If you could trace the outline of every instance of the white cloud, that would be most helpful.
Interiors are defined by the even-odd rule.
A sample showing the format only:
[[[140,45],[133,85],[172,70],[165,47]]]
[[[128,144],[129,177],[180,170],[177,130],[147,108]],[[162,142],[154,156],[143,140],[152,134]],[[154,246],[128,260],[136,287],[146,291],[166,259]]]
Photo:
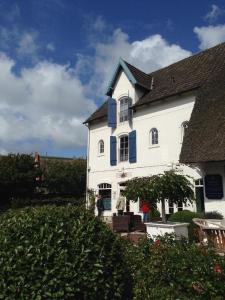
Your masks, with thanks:
[[[219,8],[217,5],[213,4],[212,3],[212,7],[210,12],[208,12],[204,18],[204,19],[210,23],[212,23],[216,21],[217,21],[218,17],[224,14],[225,11],[224,10]]]
[[[18,44],[17,53],[20,58],[28,56],[34,58],[32,59],[36,59],[37,57],[38,48],[39,48],[36,42],[37,36],[38,35],[37,32],[25,32],[21,37]]]
[[[27,69],[23,69],[19,77],[12,73],[12,68],[15,62],[4,54],[0,55],[0,100],[0,141],[3,146],[2,152],[16,152],[18,151],[29,152],[37,150],[45,151],[50,143],[53,148],[67,148],[74,149],[80,146],[84,146],[86,142],[86,129],[81,123],[96,107],[93,101],[89,99],[85,96],[85,91],[79,79],[76,77],[74,69],[69,66],[43,62],[38,63],[35,67]]]
[[[100,42],[93,45],[95,52],[95,56],[93,57],[80,56],[78,60],[77,71],[79,73],[85,72],[87,69],[92,70],[92,79],[87,88],[89,89],[90,95],[94,90],[99,96],[103,96],[109,81],[117,64],[119,57],[121,57],[145,72],[149,73],[155,70],[166,66],[191,55],[191,52],[186,50],[175,44],[171,44],[164,39],[161,35],[157,34],[148,37],[142,40],[131,42],[129,40],[129,36],[120,29],[116,29],[113,33],[112,37],[105,42]]]
[[[205,27],[195,27],[193,31],[197,34],[198,40],[199,38],[200,43],[199,47],[201,50],[209,48],[218,44],[225,41],[225,25],[211,26],[212,25]]]
[[[49,43],[46,45],[46,49],[52,52],[56,51],[55,50],[55,47],[53,43]]]

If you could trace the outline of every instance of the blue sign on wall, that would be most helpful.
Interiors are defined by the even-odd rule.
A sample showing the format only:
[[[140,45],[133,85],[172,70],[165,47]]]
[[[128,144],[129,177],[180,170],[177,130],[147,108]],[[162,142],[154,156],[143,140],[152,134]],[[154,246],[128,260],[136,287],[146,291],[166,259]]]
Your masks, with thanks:
[[[219,199],[223,198],[223,183],[222,176],[218,174],[213,174],[215,175],[206,175],[205,178],[205,193],[207,198],[210,199]]]

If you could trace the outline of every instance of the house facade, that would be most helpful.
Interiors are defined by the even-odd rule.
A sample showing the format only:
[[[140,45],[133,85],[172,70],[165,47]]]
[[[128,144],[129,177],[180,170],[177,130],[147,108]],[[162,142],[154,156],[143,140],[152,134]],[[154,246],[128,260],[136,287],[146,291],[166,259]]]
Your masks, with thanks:
[[[132,178],[154,175],[173,169],[182,174],[190,176],[197,198],[197,203],[186,208],[199,211],[210,210],[225,211],[225,200],[223,190],[220,199],[215,200],[213,206],[210,201],[205,201],[206,197],[205,180],[207,181],[208,167],[199,160],[189,161],[180,157],[184,142],[187,147],[186,137],[190,130],[190,123],[199,93],[205,83],[215,71],[215,65],[221,68],[221,63],[214,64],[212,57],[218,57],[218,51],[225,62],[225,44],[218,46],[193,56],[172,65],[149,74],[145,73],[126,62],[121,58],[106,92],[108,97],[101,107],[88,118],[85,122],[88,128],[87,175],[87,188],[94,190],[96,194],[102,194],[105,208],[104,217],[111,217],[116,211],[116,203],[122,191],[126,186],[126,181]],[[127,201],[126,210],[138,214],[140,211],[138,202]],[[212,175],[221,175],[224,190],[224,169],[222,164],[222,170],[215,165],[212,169]],[[166,210],[170,213],[183,209],[182,205],[174,206],[168,203]]]

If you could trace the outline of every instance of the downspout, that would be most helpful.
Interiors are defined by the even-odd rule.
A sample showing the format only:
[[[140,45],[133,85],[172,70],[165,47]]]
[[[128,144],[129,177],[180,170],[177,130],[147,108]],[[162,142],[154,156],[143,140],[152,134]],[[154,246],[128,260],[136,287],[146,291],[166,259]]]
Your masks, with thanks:
[[[86,208],[90,207],[89,206],[88,188],[89,186],[89,153],[90,149],[89,151],[90,141],[90,131],[89,124],[85,124],[88,130],[88,134],[87,147],[87,161],[86,172],[87,176],[86,181]]]

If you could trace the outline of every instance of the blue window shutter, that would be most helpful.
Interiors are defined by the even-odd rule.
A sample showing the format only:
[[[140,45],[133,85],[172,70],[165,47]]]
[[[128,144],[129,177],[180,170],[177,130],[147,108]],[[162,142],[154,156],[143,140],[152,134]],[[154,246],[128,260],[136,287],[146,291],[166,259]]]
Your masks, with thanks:
[[[137,159],[136,150],[136,130],[135,130],[129,133],[129,162],[132,163],[136,163]]]
[[[110,136],[110,164],[111,166],[115,166],[117,163],[117,140],[115,136]]]
[[[117,122],[117,104],[115,99],[111,98],[109,98],[108,101],[108,127],[115,128],[116,128]]]

